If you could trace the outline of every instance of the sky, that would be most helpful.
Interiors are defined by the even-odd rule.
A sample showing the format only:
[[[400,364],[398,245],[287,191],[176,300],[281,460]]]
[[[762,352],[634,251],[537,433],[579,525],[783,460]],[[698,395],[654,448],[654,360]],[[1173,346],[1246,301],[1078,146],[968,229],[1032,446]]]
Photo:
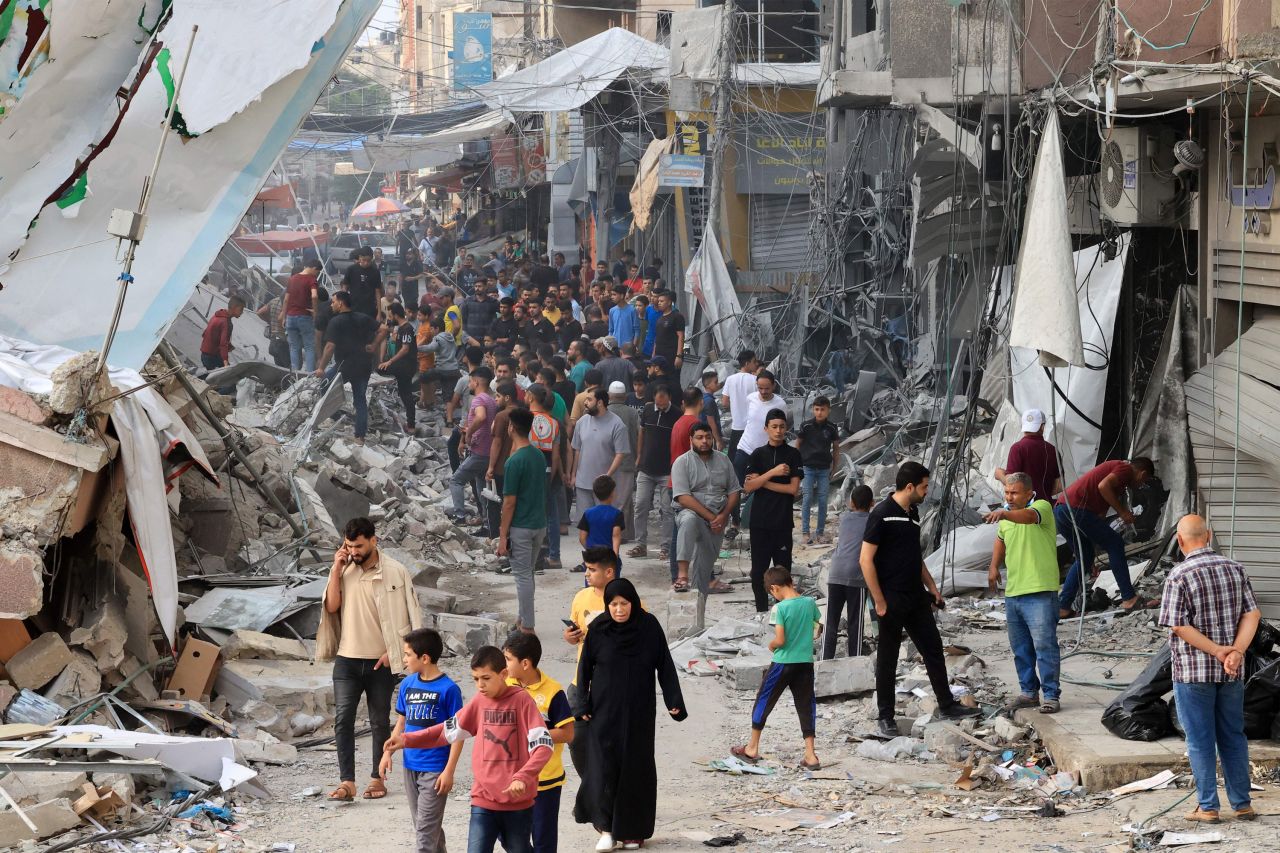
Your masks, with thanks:
[[[365,33],[361,40],[362,45],[376,41],[379,34],[378,30],[395,29],[399,24],[399,12],[400,4],[399,0],[382,0],[379,10],[375,14],[370,27]]]

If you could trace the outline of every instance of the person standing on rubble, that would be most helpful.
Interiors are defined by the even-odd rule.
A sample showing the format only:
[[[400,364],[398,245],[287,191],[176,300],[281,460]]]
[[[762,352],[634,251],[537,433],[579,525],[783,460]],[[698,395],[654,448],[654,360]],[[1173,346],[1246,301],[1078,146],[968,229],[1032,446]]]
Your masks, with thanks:
[[[322,265],[316,257],[309,257],[303,264],[301,271],[290,277],[285,294],[285,326],[290,356],[290,366],[293,371],[304,370],[309,373],[314,370],[316,357],[314,327],[314,315],[318,300],[318,274]]]
[[[379,328],[372,315],[353,310],[351,294],[345,291],[337,291],[331,297],[333,316],[327,327],[325,348],[316,367],[315,376],[323,377],[330,360],[334,360],[342,381],[351,385],[355,413],[354,438],[356,444],[363,446],[368,422],[367,388],[373,365],[372,353]]]
[[[1005,604],[1008,633],[1018,675],[1020,694],[1005,707],[1009,712],[1037,706],[1042,714],[1056,713],[1060,708],[1060,654],[1055,613],[1059,581],[1056,539],[1057,535],[1052,506],[1047,499],[1034,497],[1032,477],[1028,473],[1018,472],[1004,475],[1004,494],[1007,507],[988,514],[984,521],[999,524],[988,575],[989,587],[993,592],[998,588],[1000,564],[1006,565]],[[1044,694],[1043,703],[1039,698],[1041,686]]]
[[[1023,436],[1010,447],[1006,465],[995,469],[994,478],[1004,483],[1008,473],[1024,473],[1030,475],[1036,499],[1050,500],[1063,490],[1056,448],[1043,437],[1046,421],[1044,413],[1037,409],[1028,409],[1022,416]]]
[[[385,335],[387,339],[386,358],[378,366],[378,373],[392,377],[396,380],[398,393],[406,412],[403,428],[406,435],[414,435],[416,431],[416,407],[414,391],[414,379],[416,375],[417,357],[416,332],[407,319],[404,306],[397,302],[388,307]]]
[[[337,550],[324,593],[324,602],[316,643],[316,662],[334,660],[335,741],[341,784],[329,796],[330,800],[349,802],[355,798],[355,719],[361,695],[365,697],[371,729],[372,767],[371,780],[363,794],[364,799],[382,799],[387,791],[378,771],[384,744],[391,734],[391,699],[397,675],[403,673],[402,636],[422,626],[422,609],[417,600],[407,567],[380,551],[373,521],[362,517],[346,522],[343,545]]]
[[[1155,475],[1154,463],[1147,457],[1136,457],[1130,461],[1112,460],[1096,466],[1072,483],[1063,493],[1054,510],[1057,529],[1063,535],[1076,558],[1069,569],[1059,599],[1059,616],[1064,619],[1077,615],[1076,606],[1082,584],[1082,571],[1092,569],[1096,546],[1108,554],[1109,565],[1115,578],[1123,612],[1145,609],[1131,584],[1123,537],[1105,520],[1108,508],[1114,509],[1125,524],[1133,525],[1135,517],[1128,507],[1123,493],[1128,486],[1140,486]]]
[[[351,309],[375,319],[381,319],[380,307],[383,294],[381,273],[373,263],[374,253],[372,248],[365,246],[356,251],[356,262],[348,267],[343,276],[342,288],[349,294]]]
[[[497,405],[489,392],[489,385],[493,378],[493,372],[483,365],[472,370],[469,379],[471,399],[462,431],[461,444],[466,447],[467,453],[450,479],[450,489],[455,521],[460,524],[468,523],[465,508],[465,491],[471,485],[477,496],[484,486],[483,481],[489,466],[492,438],[492,426]],[[483,505],[478,504],[475,524],[483,524]]]
[[[766,572],[772,565],[791,570],[795,503],[800,487],[802,460],[801,452],[786,443],[787,423],[786,412],[776,407],[766,414],[764,427],[769,440],[751,453],[743,483],[744,491],[753,497],[749,518],[751,569],[750,574],[756,613],[768,613],[768,593],[764,578]]]
[[[597,504],[591,487],[597,477],[604,475],[615,477],[625,458],[632,450],[627,429],[621,419],[609,410],[609,396],[605,387],[598,387],[586,397],[583,417],[577,422],[572,436],[569,471],[566,484],[575,488],[575,500],[579,514]]]
[[[1190,822],[1219,823],[1219,799],[1217,791],[1217,761],[1221,761],[1225,790],[1238,820],[1253,821],[1259,814],[1251,807],[1249,749],[1244,729],[1244,655],[1252,642],[1262,617],[1245,568],[1239,563],[1211,551],[1212,534],[1201,515],[1188,514],[1178,521],[1176,539],[1185,559],[1166,577],[1158,623],[1169,628],[1175,705],[1186,736],[1187,750],[1196,785],[1197,807],[1184,818]]]
[[[229,298],[227,308],[216,311],[209,321],[202,335],[201,350],[201,365],[207,370],[215,370],[227,365],[230,351],[235,347],[231,344],[233,320],[243,314],[245,302],[240,296],[234,295]]]
[[[938,704],[938,714],[947,720],[979,715],[981,710],[960,705],[951,694],[941,639],[932,610],[945,607],[944,599],[924,561],[920,539],[918,506],[926,498],[931,472],[918,462],[906,461],[897,470],[894,492],[871,511],[864,530],[860,562],[864,579],[879,618],[879,639],[875,669],[879,735],[886,737],[899,736],[896,720],[896,674],[902,636],[904,630],[921,655]]]

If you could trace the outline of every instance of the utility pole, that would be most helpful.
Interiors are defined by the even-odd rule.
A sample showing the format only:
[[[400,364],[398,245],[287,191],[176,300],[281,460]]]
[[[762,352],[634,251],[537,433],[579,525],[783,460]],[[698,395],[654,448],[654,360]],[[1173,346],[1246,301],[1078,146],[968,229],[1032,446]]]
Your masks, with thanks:
[[[730,99],[735,46],[733,36],[734,18],[736,14],[736,3],[732,0],[724,0],[721,13],[719,50],[717,57],[717,68],[715,97],[714,135],[710,149],[711,163],[710,196],[708,200],[706,223],[703,232],[703,239],[710,235],[719,240],[721,207],[723,191],[723,161],[731,128],[732,115]]]

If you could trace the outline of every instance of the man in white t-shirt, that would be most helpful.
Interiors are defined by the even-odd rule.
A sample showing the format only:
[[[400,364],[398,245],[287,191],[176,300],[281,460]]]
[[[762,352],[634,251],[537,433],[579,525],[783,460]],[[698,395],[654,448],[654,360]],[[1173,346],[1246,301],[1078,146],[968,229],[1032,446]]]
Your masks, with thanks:
[[[735,451],[730,455],[739,483],[744,483],[753,450],[769,442],[765,430],[765,418],[769,411],[778,408],[786,410],[785,402],[776,394],[776,379],[770,371],[761,370],[753,377],[757,389],[747,396],[741,432],[738,436]],[[734,528],[725,534],[728,538],[732,538],[729,533],[736,535],[736,528],[740,521],[740,512],[734,519]],[[731,380],[742,374],[736,374]]]
[[[723,397],[728,401],[731,418],[731,432],[728,453],[730,460],[734,458],[737,445],[745,428],[748,409],[748,397],[756,391],[756,374],[760,364],[752,350],[745,350],[738,355],[739,372],[728,377],[723,387]]]

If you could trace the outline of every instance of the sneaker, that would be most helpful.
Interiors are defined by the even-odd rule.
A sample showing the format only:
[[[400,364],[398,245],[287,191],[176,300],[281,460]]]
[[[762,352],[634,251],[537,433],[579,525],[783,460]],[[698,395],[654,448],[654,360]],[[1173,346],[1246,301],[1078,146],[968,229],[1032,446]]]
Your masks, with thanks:
[[[627,841],[623,842],[622,846],[624,850],[634,850],[639,849],[642,845],[642,841]]]
[[[956,720],[979,716],[984,712],[979,708],[971,708],[954,702],[953,704],[939,711],[939,715],[945,719]]]
[[[580,563],[569,570],[573,573],[585,573],[586,569],[584,564]]]
[[[900,734],[896,720],[880,719],[877,722],[877,733],[882,736],[888,738],[898,737]]]
[[[557,570],[563,568],[561,561],[558,559],[550,558],[546,560],[545,567],[548,569],[553,569]]]
[[[595,851],[611,851],[617,846],[610,832],[602,833],[595,847]]]

